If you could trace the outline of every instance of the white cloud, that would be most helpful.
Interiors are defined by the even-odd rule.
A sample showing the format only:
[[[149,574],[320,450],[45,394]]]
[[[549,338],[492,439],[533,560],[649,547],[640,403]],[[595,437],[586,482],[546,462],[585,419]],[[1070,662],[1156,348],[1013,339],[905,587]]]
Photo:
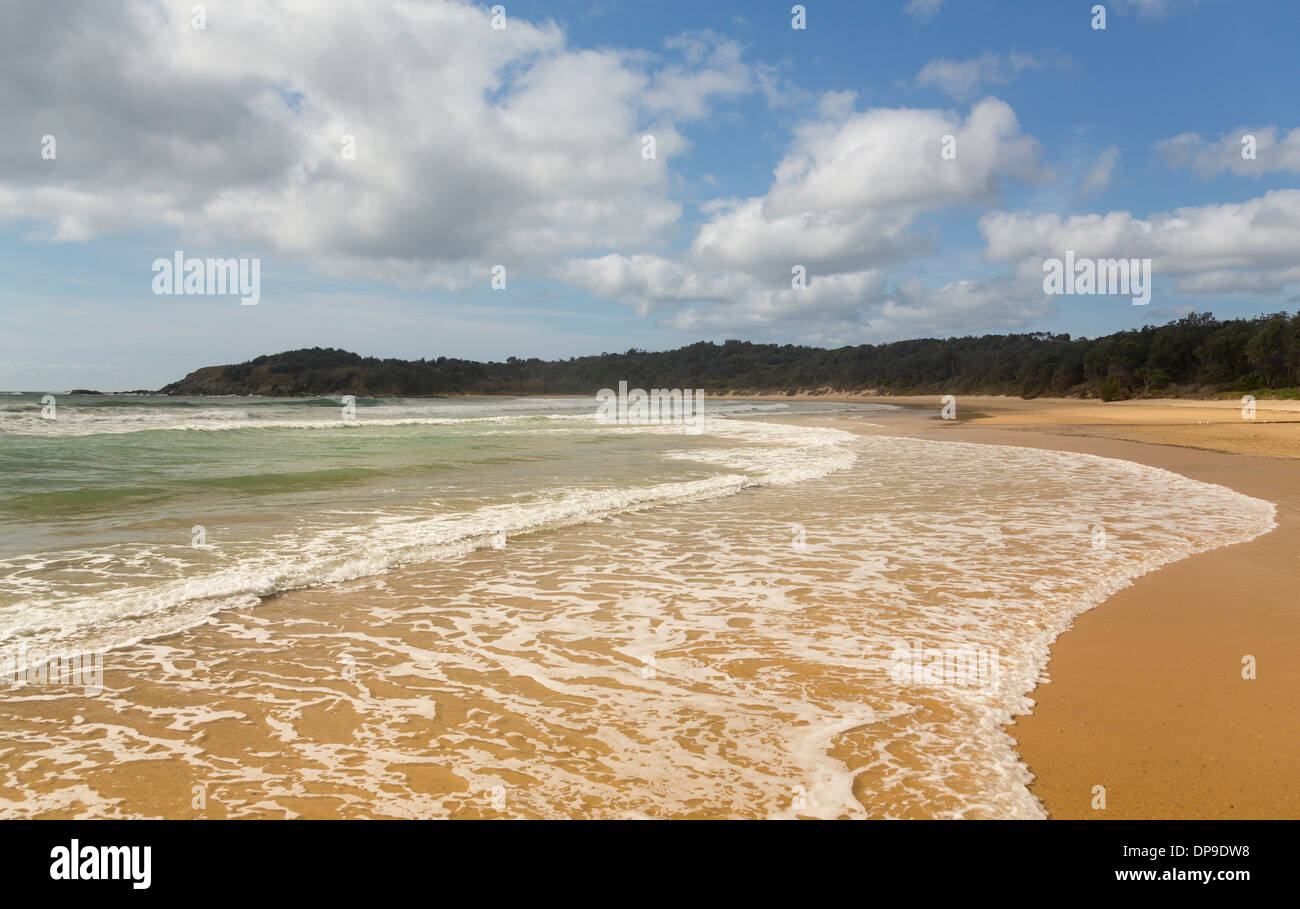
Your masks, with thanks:
[[[1200,177],[1209,178],[1225,171],[1241,176],[1260,176],[1273,171],[1300,173],[1300,128],[1296,128],[1287,133],[1274,125],[1255,128],[1242,127],[1221,135],[1216,141],[1208,142],[1197,133],[1185,133],[1157,143],[1155,147],[1168,166],[1175,169],[1187,168]],[[1244,144],[1243,139],[1248,136],[1254,139],[1254,159],[1243,157]]]
[[[922,214],[951,206],[982,204],[994,199],[1004,176],[1033,182],[1049,175],[1039,162],[1039,143],[1022,133],[1013,111],[1003,102],[990,98],[974,106],[965,120],[943,111],[908,109],[852,110],[850,96],[824,98],[819,117],[796,128],[790,149],[774,169],[772,184],[762,197],[716,200],[705,208],[711,214],[680,258],[618,254],[567,260],[554,276],[603,297],[632,305],[640,312],[665,311],[664,324],[682,330],[767,330],[813,342],[828,335],[864,338],[883,331],[891,319],[901,325],[977,328],[1024,316],[993,293],[981,293],[976,285],[954,285],[930,293],[915,284],[890,293],[887,271],[934,249],[934,238],[915,223]],[[790,286],[795,265],[805,268],[808,287],[797,290]],[[956,139],[956,159],[947,161],[941,153],[944,135]],[[940,317],[946,301],[950,316]]]
[[[1023,132],[1011,106],[991,97],[957,112],[907,108],[857,110],[851,92],[826,93],[815,100],[760,196],[712,199],[681,252],[664,251],[682,216],[671,166],[688,148],[685,125],[712,117],[718,104],[752,93],[775,105],[808,100],[771,68],[749,63],[736,44],[707,31],[679,35],[659,53],[571,48],[559,27],[511,18],[507,30],[492,30],[486,10],[463,2],[382,0],[361,7],[347,0],[235,0],[210,7],[206,31],[190,29],[188,6],[165,10],[152,0],[71,0],[63,5],[28,3],[0,37],[0,115],[14,141],[0,151],[0,220],[25,222],[34,236],[72,244],[135,228],[173,232],[183,245],[220,244],[231,253],[298,257],[330,272],[448,288],[484,284],[493,264],[552,277],[655,317],[676,330],[765,333],[816,343],[1020,327],[1052,308],[1027,270],[1033,257],[1073,248],[1156,258],[1157,270],[1201,291],[1273,289],[1295,283],[1300,191],[1281,191],[1235,206],[1207,206],[1139,219],[1126,212],[1068,217],[997,212],[981,220],[990,258],[1013,263],[1009,276],[933,285],[893,276],[938,245],[929,213],[996,203],[1003,181],[1048,181],[1038,141]],[[916,80],[963,98],[1029,70],[1068,64],[1068,58],[1014,54],[928,63]],[[1182,135],[1161,149],[1200,173],[1234,168],[1225,145]],[[1300,130],[1279,137],[1260,129],[1260,165],[1296,171]],[[1109,146],[1082,179],[1084,193],[1109,185],[1120,154]],[[923,20],[939,12],[940,0],[910,0],[906,12]],[[41,160],[39,138],[51,132],[59,142],[56,161]],[[642,158],[640,138],[648,132],[656,138],[656,158]],[[344,135],[356,136],[357,159],[340,154]],[[807,288],[789,286],[795,265],[807,269]],[[955,138],[956,159],[941,155],[945,135]]]
[[[1066,68],[1073,64],[1067,55],[1047,53],[1040,56],[1017,52],[1006,54],[986,52],[979,57],[958,61],[946,59],[935,59],[926,63],[916,77],[918,87],[934,87],[960,101],[976,96],[986,85],[1007,85],[1025,70],[1040,70],[1048,68]]]
[[[1098,158],[1085,176],[1080,186],[1080,192],[1086,195],[1101,190],[1110,184],[1114,170],[1120,159],[1120,149],[1114,145],[1109,145],[1100,152]]]
[[[907,0],[903,8],[904,13],[920,21],[925,22],[935,17],[939,12],[945,0]]]
[[[1056,304],[1041,293],[1041,287],[1013,276],[1002,276],[986,281],[958,280],[935,288],[928,288],[916,281],[903,282],[893,296],[874,313],[871,323],[873,332],[911,337],[956,335],[976,331],[981,333],[1003,331],[1019,328],[1052,312]]]
[[[645,315],[656,304],[706,301],[725,302],[745,293],[746,287],[739,275],[697,273],[679,262],[651,254],[624,255],[612,253],[600,257],[566,260],[553,270],[552,277],[585,289],[598,297],[629,304]]]
[[[670,194],[669,162],[687,148],[677,126],[709,115],[711,103],[760,89],[735,44],[705,32],[680,36],[659,56],[610,50],[571,50],[559,28],[510,18],[505,30],[493,30],[487,10],[459,2],[408,3],[391,0],[358,5],[347,0],[235,0],[208,8],[207,30],[192,30],[188,4],[170,12],[147,0],[82,1],[79,10],[32,3],[0,38],[0,113],[8,135],[29,138],[0,160],[0,219],[31,221],[36,237],[76,243],[137,226],[169,228],[181,243],[234,246],[250,254],[299,256],[329,271],[452,288],[486,280],[491,264],[534,269],[589,250],[651,244],[682,215]],[[57,159],[40,159],[40,136],[56,136]],[[640,139],[645,132],[656,136],[656,158],[642,159]],[[356,136],[356,160],[341,155],[344,135]]]
[[[835,119],[816,120],[797,128],[791,149],[774,170],[774,182],[767,195],[767,209],[780,215],[811,211],[823,213],[868,210],[898,211],[904,213],[993,198],[1002,174],[1034,181],[1047,175],[1039,163],[1041,149],[1036,139],[1022,133],[1013,109],[1004,102],[990,97],[973,106],[965,121],[948,111],[905,108],[879,108],[860,113],[845,112]],[[949,161],[942,156],[943,138],[949,134],[955,138],[955,158]]]
[[[756,87],[756,75],[753,67],[743,60],[740,45],[713,32],[698,32],[681,35],[666,42],[668,48],[681,54],[684,62],[667,65],[656,71],[643,100],[648,109],[679,120],[698,119],[708,116],[714,99],[745,95]]]
[[[1273,293],[1300,281],[1300,265],[1288,268],[1265,269],[1261,271],[1217,270],[1188,276],[1179,280],[1178,287],[1181,291],[1192,293]]]
[[[1061,257],[1070,249],[1080,258],[1152,258],[1153,275],[1178,277],[1177,289],[1187,292],[1265,292],[1279,289],[1298,280],[1294,251],[1300,248],[1300,190],[1277,190],[1244,202],[1180,208],[1141,219],[1122,211],[1064,217],[1060,215],[998,212],[986,215],[979,221],[990,259],[1017,263],[1018,272],[1029,275],[1040,269],[1044,257]]]
[[[719,305],[706,308],[688,308],[671,315],[663,324],[678,330],[692,332],[710,331],[714,332],[739,331],[764,333],[776,328],[782,333],[808,338],[812,332],[819,338],[846,331],[853,335],[863,334],[863,314],[884,299],[886,278],[881,271],[870,269],[815,277],[802,289],[791,288],[788,278],[783,288],[772,289],[749,283],[746,293]]]

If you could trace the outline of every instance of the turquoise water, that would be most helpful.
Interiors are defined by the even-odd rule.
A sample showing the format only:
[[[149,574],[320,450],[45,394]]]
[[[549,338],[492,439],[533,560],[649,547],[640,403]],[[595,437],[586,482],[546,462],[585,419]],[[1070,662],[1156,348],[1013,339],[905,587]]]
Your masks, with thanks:
[[[0,649],[18,643],[51,647],[109,647],[185,627],[217,610],[294,588],[372,574],[413,561],[456,557],[514,534],[595,518],[618,510],[717,495],[746,485],[797,480],[834,470],[839,452],[830,436],[802,433],[797,437],[744,415],[874,408],[869,405],[712,403],[704,433],[686,432],[682,426],[610,426],[597,423],[592,398],[358,399],[352,418],[339,398],[295,399],[56,395],[52,411],[37,393],[0,397]]]

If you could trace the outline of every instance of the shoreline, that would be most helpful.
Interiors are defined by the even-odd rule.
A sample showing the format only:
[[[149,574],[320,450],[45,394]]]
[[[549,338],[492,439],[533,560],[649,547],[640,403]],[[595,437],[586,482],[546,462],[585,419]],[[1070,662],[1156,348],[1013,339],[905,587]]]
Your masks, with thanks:
[[[905,406],[871,413],[842,409],[798,420],[855,432],[1088,454],[1154,467],[1276,504],[1276,527],[1252,539],[1186,556],[1135,577],[1070,621],[1053,625],[1051,647],[1035,646],[1041,680],[1024,679],[1027,712],[996,717],[1000,755],[1049,818],[1251,818],[1300,816],[1300,671],[1291,658],[1300,634],[1300,613],[1293,605],[1300,530],[1300,402],[1260,406],[1265,428],[1241,421],[1236,405],[1117,406],[1057,400],[961,398],[957,421],[938,419],[939,398],[875,401]],[[256,618],[235,607],[222,620],[152,640],[157,648],[183,635],[195,664],[269,678],[273,690],[296,691],[303,666],[337,667],[340,654],[315,631],[296,628],[303,616],[329,616],[339,627],[325,639],[364,635],[396,619],[387,601],[424,597],[446,579],[435,563],[406,573],[281,592],[261,601]],[[197,737],[154,728],[152,715],[138,716],[140,735],[166,748],[196,747],[233,762],[251,748],[261,756],[277,753],[276,730],[291,729],[295,739],[324,746],[351,741],[374,705],[328,671],[315,684],[314,700],[287,722],[276,707],[214,691],[205,695],[150,677],[152,662],[143,651],[110,671],[114,691],[149,691],[143,702],[171,710],[211,708]],[[165,817],[187,801],[187,781],[210,779],[204,765],[159,765],[153,752],[135,757],[124,775],[114,760],[97,766],[96,790]],[[125,701],[89,704],[74,696],[64,699],[34,698],[17,712],[31,723],[54,722],[93,751],[95,727],[118,727]],[[483,816],[470,795],[483,786],[457,777],[422,750],[395,765],[425,768],[396,787],[464,803],[449,816]],[[399,741],[411,722],[436,735],[439,716],[461,724],[464,697],[429,701],[430,689],[417,685],[380,690],[427,708],[393,728]],[[277,793],[275,806],[293,816],[338,816],[349,787],[337,793]],[[299,649],[286,662],[268,652],[242,622],[260,627],[296,617],[286,624]],[[386,633],[436,652],[439,633],[415,623]],[[840,496],[874,495],[871,471],[833,484]],[[942,803],[927,796],[898,817],[943,816]],[[863,586],[848,584],[839,600],[848,616],[861,608]],[[735,516],[733,529],[784,513],[778,499],[776,508]],[[382,644],[359,664],[379,666],[394,655]],[[1258,660],[1258,679],[1241,679],[1242,655]],[[537,544],[512,550],[516,559],[540,558]],[[985,560],[966,569],[972,579],[997,566]],[[1104,786],[1108,804],[1100,811],[1092,805],[1096,786]],[[532,698],[537,692],[498,681],[506,692]],[[1207,445],[1270,452],[1266,455],[1206,450]],[[244,810],[262,804],[246,795],[230,804]],[[1180,482],[1166,473],[1148,481],[1152,494],[1162,482]],[[974,769],[955,765],[948,772],[954,782]],[[602,656],[617,668],[627,648]],[[343,778],[356,769],[322,764]],[[575,565],[563,573],[571,581],[584,570]],[[589,643],[581,651],[589,657],[604,651]],[[960,499],[966,487],[960,481],[949,492]],[[790,418],[777,414],[758,418],[782,423]],[[846,739],[847,754],[865,743]],[[577,532],[599,540],[599,528]],[[491,560],[486,550],[467,561]],[[239,779],[230,792],[253,784]],[[563,737],[563,755],[575,747]],[[805,595],[822,596],[808,583]]]
[[[1276,528],[1252,540],[1199,553],[1149,572],[1078,617],[1053,643],[1043,681],[1030,694],[1034,709],[1005,728],[1035,779],[1029,787],[1053,819],[1292,818],[1300,816],[1300,671],[1293,658],[1300,622],[1292,590],[1300,571],[1300,454],[1298,413],[1282,405],[1265,437],[1224,410],[1197,401],[1186,414],[1166,405],[1161,415],[1115,408],[1099,414],[1061,401],[1029,402],[981,398],[968,401],[979,416],[971,421],[914,426],[917,437],[1096,454],[1154,466],[1277,504]],[[1257,678],[1244,680],[1242,660],[1254,656]],[[1105,809],[1095,807],[1099,785],[1105,789]],[[914,405],[938,407],[938,398],[916,399]]]

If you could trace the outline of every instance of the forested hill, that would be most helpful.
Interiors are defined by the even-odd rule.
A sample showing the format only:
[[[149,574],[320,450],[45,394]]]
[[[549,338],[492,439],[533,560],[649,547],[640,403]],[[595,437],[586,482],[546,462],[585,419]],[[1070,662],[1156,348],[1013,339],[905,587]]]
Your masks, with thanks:
[[[1024,396],[1096,396],[1107,400],[1159,394],[1209,394],[1240,391],[1288,393],[1300,385],[1300,316],[1283,313],[1247,320],[1218,321],[1209,314],[1193,314],[1176,322],[1089,339],[1042,333],[917,340],[831,349],[728,341],[720,345],[705,341],[667,352],[627,351],[553,361],[511,358],[504,362],[480,362],[443,357],[411,361],[366,357],[336,349],[309,348],[262,356],[242,364],[202,368],[160,390],[173,395],[243,394],[309,396],[342,393],[376,397],[469,394],[590,394],[626,379],[631,387],[702,388],[713,394],[729,392],[782,393],[827,391],[932,394],[1010,394]]]

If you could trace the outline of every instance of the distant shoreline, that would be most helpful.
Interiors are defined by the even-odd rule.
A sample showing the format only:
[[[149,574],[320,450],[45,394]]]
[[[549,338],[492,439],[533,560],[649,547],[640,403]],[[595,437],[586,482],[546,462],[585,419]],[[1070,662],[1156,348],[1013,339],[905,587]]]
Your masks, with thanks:
[[[1239,402],[1242,394],[1249,394],[1259,400],[1300,402],[1300,395],[1292,390],[1257,389],[1249,392],[1219,392],[1204,395],[1192,394],[1127,398],[1122,401],[1103,401],[1099,398],[1083,396],[1041,396],[1026,398],[1016,395],[994,394],[963,394],[959,396],[969,399],[1050,403],[1091,403],[1112,405],[1140,403],[1157,404],[1176,402]],[[931,406],[928,402],[939,396],[920,394],[890,394],[873,391],[855,392],[833,391],[757,391],[735,390],[712,392],[705,389],[705,397],[747,399],[777,402],[795,400],[841,403],[867,402],[872,403],[890,403],[906,407]],[[43,394],[68,395],[188,397],[254,397],[271,399],[333,397],[353,392],[341,391],[315,394],[281,395],[231,393],[227,394],[171,394],[160,390],[104,391],[88,389],[76,389],[69,391],[22,390],[0,390],[3,395],[38,395]],[[555,392],[444,393],[419,395],[384,395],[363,397],[393,397],[434,400],[456,398],[595,398],[593,393]]]
[[[1195,312],[1177,321],[1090,338],[1043,332],[936,339],[930,338],[832,348],[729,340],[719,344],[707,340],[665,351],[638,350],[555,359],[509,357],[503,362],[446,357],[407,359],[374,357],[334,348],[303,348],[259,356],[243,362],[202,367],[157,391],[169,395],[250,394],[293,397],[343,393],[371,397],[411,397],[462,394],[583,394],[627,380],[630,387],[702,388],[709,395],[958,394],[1015,395],[1028,399],[1047,397],[1096,397],[1106,401],[1167,396],[1211,396],[1223,393],[1300,397],[1300,315],[1277,313],[1250,319],[1221,320]]]

